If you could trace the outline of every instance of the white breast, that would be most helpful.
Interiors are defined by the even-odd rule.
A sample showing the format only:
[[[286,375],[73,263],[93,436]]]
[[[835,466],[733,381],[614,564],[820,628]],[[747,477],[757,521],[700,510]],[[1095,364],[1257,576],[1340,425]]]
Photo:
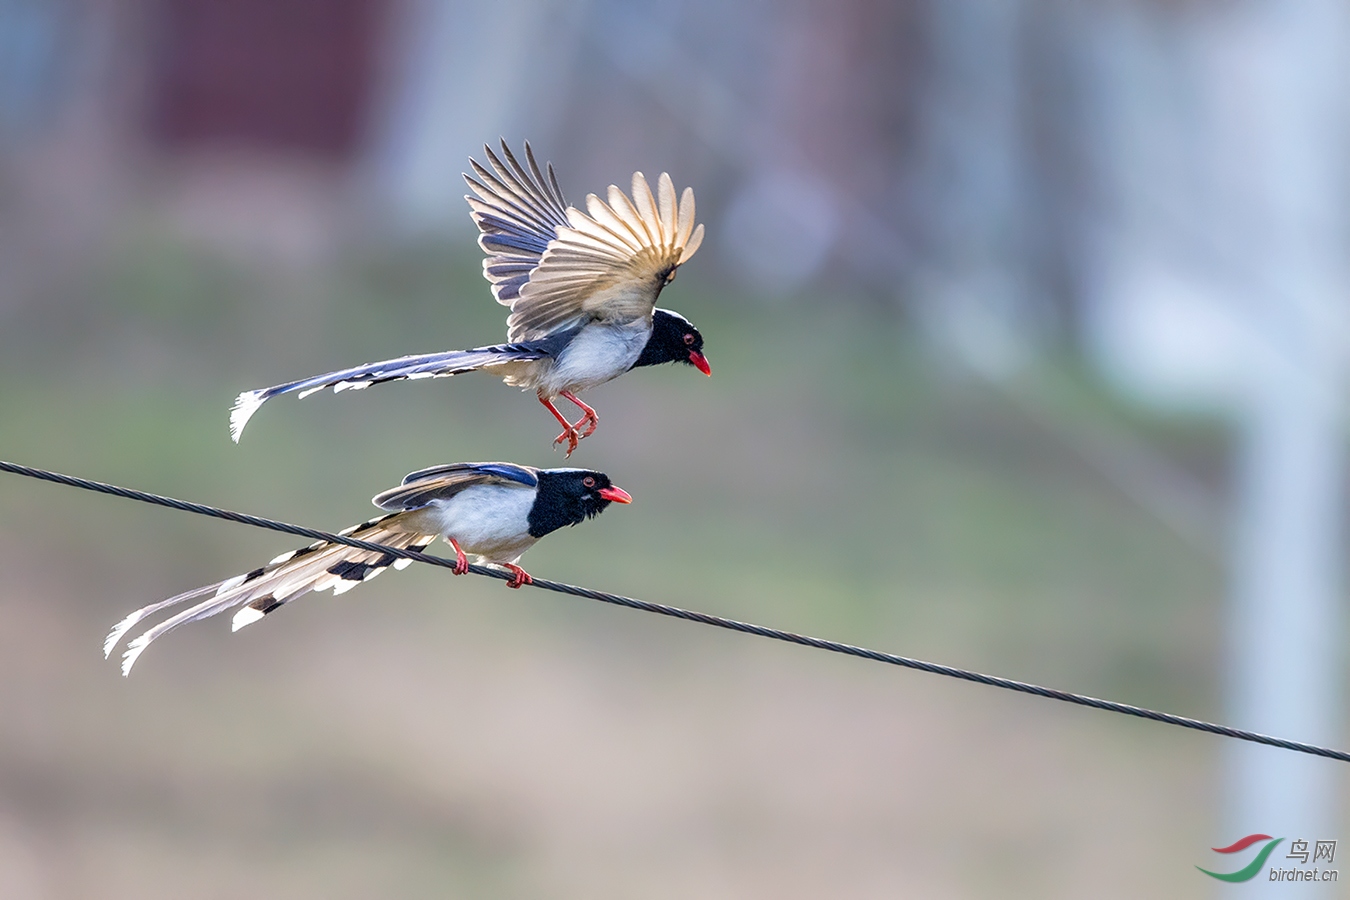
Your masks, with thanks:
[[[432,503],[442,534],[458,541],[464,551],[492,563],[513,562],[538,540],[528,534],[528,518],[536,492],[525,486],[477,485],[465,489],[447,501]]]
[[[586,325],[567,345],[559,355],[550,371],[544,377],[541,387],[551,396],[565,390],[576,392],[604,383],[626,372],[637,360],[651,335],[652,325],[648,318],[621,325],[612,325],[596,322]]]

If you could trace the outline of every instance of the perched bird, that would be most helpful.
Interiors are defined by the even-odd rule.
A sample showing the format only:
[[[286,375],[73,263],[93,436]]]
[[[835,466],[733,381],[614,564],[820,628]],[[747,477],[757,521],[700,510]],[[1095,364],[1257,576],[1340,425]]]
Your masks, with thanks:
[[[512,571],[514,577],[506,583],[514,589],[533,582],[531,576],[516,564],[521,555],[542,537],[562,527],[577,524],[602,512],[611,502],[629,504],[633,498],[601,472],[567,468],[541,469],[501,462],[445,464],[408,474],[401,485],[378,494],[372,502],[390,513],[345,530],[340,534],[394,548],[421,551],[441,535],[456,552],[455,575],[468,572],[468,555]],[[135,611],[113,627],[104,644],[105,659],[133,626],[154,613],[204,597],[208,598],[165,620],[130,641],[123,656],[122,671],[125,676],[149,643],[176,627],[242,606],[232,620],[236,631],[310,591],[331,589],[338,595],[389,568],[404,569],[412,560],[332,542],[321,541],[287,553],[244,575],[207,585]]]
[[[607,200],[587,194],[586,212],[567,206],[550,163],[543,175],[527,142],[524,167],[502,141],[503,159],[484,147],[491,170],[470,159],[475,176],[464,176],[474,195],[465,196],[480,231],[479,244],[486,253],[484,273],[498,302],[509,307],[507,344],[412,356],[358,366],[240,394],[231,413],[231,434],[236,443],[250,417],[269,398],[294,391],[302,397],[331,386],[335,392],[395,380],[450,376],[481,369],[501,376],[506,383],[533,391],[564,428],[554,443],[568,442],[568,455],[597,428],[598,414],[575,395],[635,368],[669,362],[683,362],[711,375],[700,332],[683,316],[654,307],[659,295],[702,243],[703,225],[694,226],[694,193],[687,187],[679,201],[668,173],[660,174],[655,197],[641,171],[633,174],[631,199],[615,186],[609,186]],[[571,424],[552,402],[561,396],[581,409],[581,419]]]

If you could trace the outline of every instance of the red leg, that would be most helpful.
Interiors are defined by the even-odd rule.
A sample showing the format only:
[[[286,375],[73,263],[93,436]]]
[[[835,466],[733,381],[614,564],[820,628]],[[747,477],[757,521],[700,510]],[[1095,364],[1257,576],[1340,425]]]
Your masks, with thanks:
[[[553,441],[555,445],[567,440],[569,444],[567,452],[568,457],[577,448],[580,438],[577,428],[570,424],[567,420],[556,408],[548,398],[541,393],[538,397],[539,401],[549,410],[563,427],[564,431]]]
[[[447,537],[446,540],[451,544],[455,551],[456,555],[456,562],[451,572],[456,575],[462,575],[468,573],[468,561],[464,553],[455,539]]]
[[[502,565],[513,573],[514,577],[506,583],[509,588],[518,589],[524,585],[533,584],[533,579],[523,568],[511,563],[503,563]]]
[[[587,430],[578,436],[583,439],[592,435],[598,426],[598,416],[595,410],[581,401],[572,393],[568,391],[562,391],[560,395],[580,408],[583,412],[583,416],[572,427],[578,431],[583,424],[588,424]]]

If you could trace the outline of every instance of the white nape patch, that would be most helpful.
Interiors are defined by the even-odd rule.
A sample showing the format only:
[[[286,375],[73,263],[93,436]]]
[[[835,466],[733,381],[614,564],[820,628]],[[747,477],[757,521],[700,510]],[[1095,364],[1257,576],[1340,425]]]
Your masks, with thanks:
[[[235,614],[232,620],[231,627],[232,632],[236,632],[242,628],[265,617],[264,613],[250,606],[246,606]]]
[[[691,328],[693,327],[691,322],[681,314],[672,310],[661,308],[655,308],[654,312],[660,312]]]
[[[238,443],[245,427],[249,420],[265,400],[265,390],[255,390],[242,393],[238,396],[230,414],[230,432],[233,442]]]
[[[130,643],[123,655],[123,660],[121,668],[123,676],[127,677],[132,668],[139,656],[145,649],[150,642],[143,636],[137,638]]]

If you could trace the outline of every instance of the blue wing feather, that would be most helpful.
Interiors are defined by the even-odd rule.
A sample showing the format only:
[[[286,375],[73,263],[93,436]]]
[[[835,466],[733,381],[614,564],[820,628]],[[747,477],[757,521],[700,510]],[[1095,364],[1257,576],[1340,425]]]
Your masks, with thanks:
[[[519,484],[521,490],[533,490],[538,484],[537,475],[530,468],[502,462],[458,463],[437,466],[410,473],[399,486],[382,492],[374,497],[372,502],[378,507],[387,510],[405,512],[424,508],[434,503],[447,501],[465,490],[478,485],[495,484]]]
[[[486,462],[482,463],[458,463],[435,466],[413,472],[404,477],[402,484],[406,485],[458,471],[471,471],[500,476],[530,487],[538,486],[538,478],[529,468],[510,463],[496,462]]]
[[[497,300],[508,305],[515,299],[560,228],[568,225],[566,202],[559,189],[551,166],[547,166],[547,176],[541,171],[527,142],[524,149],[528,168],[520,163],[503,140],[501,158],[488,147],[484,147],[491,171],[471,159],[477,178],[465,174],[465,181],[477,196],[466,196],[472,211],[472,216],[480,231],[479,244],[486,254],[484,273]]]

